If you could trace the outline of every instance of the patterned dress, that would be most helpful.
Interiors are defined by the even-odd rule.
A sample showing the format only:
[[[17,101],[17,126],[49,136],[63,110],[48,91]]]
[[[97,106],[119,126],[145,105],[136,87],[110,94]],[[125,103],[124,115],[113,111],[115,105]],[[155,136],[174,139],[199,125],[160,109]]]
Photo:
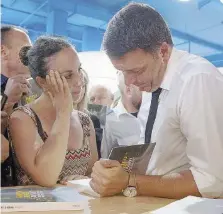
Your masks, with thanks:
[[[83,132],[83,144],[82,148],[74,150],[67,150],[63,167],[59,176],[59,177],[58,181],[62,180],[64,177],[72,175],[86,175],[91,155],[90,147],[89,147],[90,125],[90,117],[85,114],[81,112],[78,112],[79,119],[82,126]],[[12,154],[14,162],[14,166],[16,175],[17,185],[31,185],[36,183],[32,180],[32,179],[28,174],[28,173],[23,170],[16,156],[16,155],[10,133],[10,129],[9,132],[9,137],[10,143],[12,147]],[[43,142],[47,139],[47,135],[44,131],[43,134],[40,134],[38,126],[39,126],[37,115],[30,108],[26,106],[23,106],[16,109],[24,112],[30,116],[34,122],[43,141]]]

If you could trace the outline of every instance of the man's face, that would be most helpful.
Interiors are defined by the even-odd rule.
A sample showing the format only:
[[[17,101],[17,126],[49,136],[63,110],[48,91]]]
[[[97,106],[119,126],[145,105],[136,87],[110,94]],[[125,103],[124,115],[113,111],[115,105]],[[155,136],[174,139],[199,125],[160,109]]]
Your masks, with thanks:
[[[31,44],[31,42],[28,36],[25,32],[18,30],[14,29],[7,33],[7,44],[4,48],[6,49],[7,55],[5,58],[7,67],[10,72],[11,76],[14,76],[20,74],[24,74],[28,76],[30,75],[30,73],[27,67],[23,65],[19,57],[19,53],[22,47],[25,46],[30,46]]]
[[[92,88],[89,94],[90,103],[95,104],[101,105],[108,106],[110,107],[113,101],[112,96],[111,92],[110,94],[109,91],[105,88],[99,87],[95,87],[93,88]]]
[[[150,92],[154,91],[159,88],[163,79],[164,73],[166,66],[164,62],[163,61],[163,55],[165,54],[161,49],[155,53],[153,54],[152,54],[141,49],[137,49],[126,54],[122,57],[118,59],[110,58],[110,59],[112,63],[116,69],[122,71],[124,76],[126,86],[130,86],[132,84],[138,87],[139,87],[140,91],[145,91]]]

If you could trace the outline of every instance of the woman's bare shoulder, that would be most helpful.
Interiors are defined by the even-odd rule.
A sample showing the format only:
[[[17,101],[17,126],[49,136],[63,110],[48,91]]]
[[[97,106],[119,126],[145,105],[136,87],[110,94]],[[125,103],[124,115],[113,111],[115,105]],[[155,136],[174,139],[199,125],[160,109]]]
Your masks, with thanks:
[[[72,118],[73,118],[81,120],[83,119],[84,120],[88,119],[86,120],[90,120],[90,116],[87,114],[81,111],[75,110],[72,112]]]
[[[24,125],[26,125],[28,129],[30,127],[27,125],[35,124],[35,119],[33,117],[32,113],[28,108],[24,107],[20,107],[16,109],[11,113],[11,115],[9,117],[9,124],[13,125],[15,124],[17,124],[15,125],[20,124],[20,128],[21,127]]]

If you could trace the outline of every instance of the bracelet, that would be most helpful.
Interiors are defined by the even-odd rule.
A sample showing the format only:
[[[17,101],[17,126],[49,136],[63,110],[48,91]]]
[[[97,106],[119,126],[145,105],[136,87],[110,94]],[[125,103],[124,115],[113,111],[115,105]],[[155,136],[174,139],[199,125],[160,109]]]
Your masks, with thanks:
[[[129,186],[131,186],[137,188],[136,177],[136,173],[131,173],[129,180]]]
[[[128,173],[128,181],[126,187],[123,189],[122,190],[123,193],[125,189],[129,186],[130,178],[130,173]]]

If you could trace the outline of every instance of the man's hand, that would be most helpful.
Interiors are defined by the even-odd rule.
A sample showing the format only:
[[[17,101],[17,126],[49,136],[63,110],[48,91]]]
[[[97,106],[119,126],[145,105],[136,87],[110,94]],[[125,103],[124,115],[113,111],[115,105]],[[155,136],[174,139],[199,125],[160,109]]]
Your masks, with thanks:
[[[91,176],[92,178],[90,184],[93,190],[98,193],[102,196],[111,196],[119,193],[128,186],[129,174],[125,171],[124,170],[118,161],[101,159],[101,160],[96,162],[93,167]]]
[[[2,111],[1,112],[1,133],[4,133],[8,123],[8,116],[6,112]]]
[[[29,93],[29,89],[30,85],[28,81],[27,80],[25,75],[18,75],[8,79],[4,93],[8,96],[7,104],[8,103],[10,103],[14,105],[16,103],[18,103],[21,98],[22,94],[27,94]]]

